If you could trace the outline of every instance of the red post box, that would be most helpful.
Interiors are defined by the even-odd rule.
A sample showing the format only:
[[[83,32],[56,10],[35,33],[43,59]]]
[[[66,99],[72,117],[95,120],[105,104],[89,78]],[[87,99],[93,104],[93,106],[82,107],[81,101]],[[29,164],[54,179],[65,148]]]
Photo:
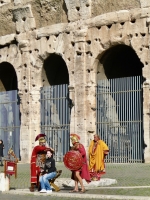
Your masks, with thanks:
[[[15,178],[17,178],[17,163],[13,161],[9,161],[11,160],[7,161],[9,160],[5,160],[4,170],[5,176],[6,178],[6,175],[11,175],[9,176],[14,175],[15,175]]]

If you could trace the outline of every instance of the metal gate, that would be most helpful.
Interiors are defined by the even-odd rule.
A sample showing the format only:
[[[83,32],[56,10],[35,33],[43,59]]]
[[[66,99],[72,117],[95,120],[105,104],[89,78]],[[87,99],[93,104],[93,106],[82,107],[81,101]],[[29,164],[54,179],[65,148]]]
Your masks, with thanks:
[[[142,103],[143,105],[142,94],[142,78],[138,76],[139,77],[130,77],[113,79],[105,80],[99,80],[97,87],[97,124],[97,132],[101,139],[105,141],[108,145],[110,149],[110,153],[105,162],[120,163],[128,163],[143,162],[143,146],[144,142],[143,137],[143,108]]]
[[[41,88],[41,132],[46,134],[48,143],[48,145],[55,149],[55,160],[58,161],[62,161],[63,159],[63,155],[69,150],[69,146],[70,138],[69,140],[70,128],[70,108],[69,104],[70,102],[68,89],[68,85],[56,85],[54,86],[49,86]]]
[[[12,91],[0,92],[0,139],[2,139],[4,143],[4,156],[7,156],[8,151],[11,147],[14,151],[15,155],[19,158],[20,158],[20,116],[19,101],[17,89]]]

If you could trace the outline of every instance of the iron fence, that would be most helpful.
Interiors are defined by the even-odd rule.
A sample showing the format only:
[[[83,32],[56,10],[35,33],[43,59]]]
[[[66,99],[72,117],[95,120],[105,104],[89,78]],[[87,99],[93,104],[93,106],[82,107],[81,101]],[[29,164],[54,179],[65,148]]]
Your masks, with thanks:
[[[16,156],[19,158],[20,158],[20,114],[19,101],[18,94],[17,90],[12,90],[14,91],[10,91],[0,92],[0,134],[0,139],[2,139],[4,143],[4,156],[6,156],[10,148],[13,148],[14,151]]]
[[[100,80],[98,81],[96,98],[97,96],[97,132],[101,139],[105,141],[108,145],[110,149],[110,152],[105,162],[118,163],[134,163],[143,162],[144,158],[143,156],[144,148],[143,143],[144,145],[143,132],[143,120],[142,115],[143,117],[142,94],[142,78],[138,76],[136,77],[130,77],[113,79],[105,80]]]
[[[54,148],[55,150],[55,157],[56,161],[62,161],[63,157],[63,156],[69,149],[70,144],[69,146],[70,138],[69,140],[70,128],[70,106],[69,104],[70,102],[68,90],[68,85],[57,85],[53,86],[49,86],[41,88],[41,100],[40,98],[41,104],[41,132],[46,134],[47,138],[48,145]]]

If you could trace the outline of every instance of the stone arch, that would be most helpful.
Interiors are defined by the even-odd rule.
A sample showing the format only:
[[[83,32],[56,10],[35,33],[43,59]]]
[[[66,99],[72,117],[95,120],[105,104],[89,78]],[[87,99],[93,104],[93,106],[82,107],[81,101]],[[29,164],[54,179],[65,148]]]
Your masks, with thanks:
[[[106,142],[110,142],[109,146],[110,145],[114,152],[116,152],[120,142],[116,137],[117,134],[122,140],[122,145],[125,145],[119,150],[121,155],[123,155],[122,151],[123,147],[126,152],[126,144],[133,160],[140,159],[143,161],[143,153],[140,153],[143,151],[143,126],[142,122],[143,118],[143,106],[141,102],[143,93],[142,92],[141,83],[142,69],[144,66],[140,59],[134,50],[129,46],[123,44],[119,44],[109,48],[98,57],[97,72],[97,82],[99,86],[99,93],[101,93],[97,100],[97,106],[101,106],[103,109],[97,112],[97,121],[105,123],[109,122],[108,126],[98,123],[101,125],[97,125],[97,129],[103,138],[107,137],[106,126],[111,138],[111,139]],[[141,152],[135,156],[134,156],[130,149],[131,145],[135,149],[133,151]],[[135,78],[131,80],[126,78],[124,79],[119,79],[126,77],[134,77],[136,76],[140,76],[135,82]],[[113,152],[110,158],[114,162],[122,162],[121,160],[115,161],[113,159]],[[136,137],[139,142],[134,143],[132,138]],[[124,140],[126,136],[127,140]],[[138,147],[139,151],[135,147]],[[107,80],[100,81],[104,79]],[[137,93],[136,91],[141,91]],[[128,162],[127,160],[123,162]],[[130,136],[128,139],[128,135]]]
[[[0,97],[1,101],[0,110],[0,115],[2,116],[0,122],[0,136],[4,142],[5,146],[4,153],[6,156],[8,151],[12,147],[17,157],[20,158],[20,123],[21,115],[19,106],[20,102],[20,99],[18,93],[18,81],[16,72],[12,64],[10,64],[10,63],[5,61],[0,63]]]
[[[70,84],[69,83],[69,74],[67,66],[64,60],[60,55],[53,53],[49,55],[44,61],[43,67],[44,69],[48,84],[51,85]],[[46,81],[43,76],[43,82]]]
[[[138,56],[134,50],[129,46],[122,44],[121,44],[109,48],[109,49],[105,51],[99,60],[100,63],[97,70],[97,74],[98,74],[103,71],[104,74],[102,75],[106,76],[107,79],[116,78],[128,77],[133,76],[141,76],[142,74],[142,69],[144,66],[142,62],[140,60]],[[102,68],[103,65],[103,70]],[[98,71],[99,70],[101,71]]]
[[[0,63],[0,74],[1,88],[4,88],[0,90],[2,91],[3,89],[4,91],[17,90],[18,88],[18,84],[17,75],[15,70],[12,64],[11,64],[7,62],[4,62]]]

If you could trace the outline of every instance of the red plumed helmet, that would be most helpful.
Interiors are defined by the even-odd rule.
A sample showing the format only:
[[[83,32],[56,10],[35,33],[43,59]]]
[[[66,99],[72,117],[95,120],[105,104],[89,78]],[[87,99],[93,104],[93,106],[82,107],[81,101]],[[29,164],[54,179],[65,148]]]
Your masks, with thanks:
[[[38,134],[35,139],[35,141],[39,140],[42,136],[43,139],[44,136],[44,139],[46,135],[42,133],[40,134]]]

